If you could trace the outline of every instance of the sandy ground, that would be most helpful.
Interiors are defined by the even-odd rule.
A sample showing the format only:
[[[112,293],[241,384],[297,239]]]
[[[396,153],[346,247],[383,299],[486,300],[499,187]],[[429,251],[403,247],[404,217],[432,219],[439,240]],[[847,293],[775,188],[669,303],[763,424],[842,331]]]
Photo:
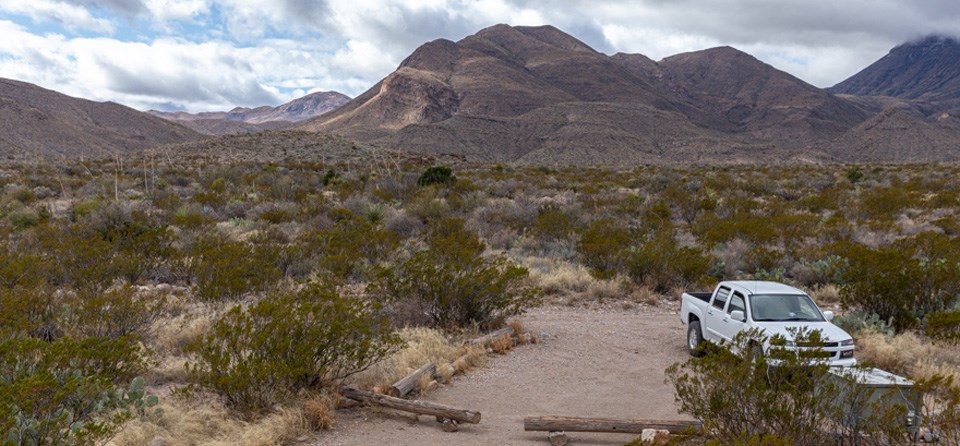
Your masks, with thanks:
[[[425,400],[482,412],[482,422],[476,425],[463,424],[457,433],[445,433],[432,417],[412,415],[372,408],[340,410],[334,429],[320,436],[314,446],[355,445],[427,445],[442,444],[475,445],[548,445],[545,432],[523,432],[523,418],[527,416],[548,415],[624,418],[686,419],[676,412],[671,384],[665,383],[664,369],[673,363],[687,359],[684,329],[675,313],[641,312],[637,310],[591,310],[559,307],[534,310],[523,317],[525,329],[541,338],[538,344],[521,346],[506,355],[492,357],[487,368],[472,371],[424,397]],[[596,445],[620,445],[633,439],[634,435],[571,433],[571,444]]]

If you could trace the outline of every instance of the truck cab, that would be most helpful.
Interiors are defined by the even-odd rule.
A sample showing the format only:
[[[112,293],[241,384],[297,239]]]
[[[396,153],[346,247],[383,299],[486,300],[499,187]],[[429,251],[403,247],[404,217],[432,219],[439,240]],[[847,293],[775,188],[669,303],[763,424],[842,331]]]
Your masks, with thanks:
[[[819,331],[823,343],[818,347],[829,356],[824,359],[832,366],[855,366],[853,338],[843,330],[831,323],[834,313],[821,311],[810,297],[799,289],[781,283],[761,281],[727,281],[719,283],[712,293],[687,292],[681,296],[681,321],[687,325],[687,343],[691,354],[697,354],[700,343],[706,340],[719,344],[730,344],[741,332],[757,330],[763,334],[764,340],[753,345],[756,353],[765,354],[770,350],[770,338],[777,337],[783,339],[783,345],[777,347],[797,350],[792,334],[801,331]]]

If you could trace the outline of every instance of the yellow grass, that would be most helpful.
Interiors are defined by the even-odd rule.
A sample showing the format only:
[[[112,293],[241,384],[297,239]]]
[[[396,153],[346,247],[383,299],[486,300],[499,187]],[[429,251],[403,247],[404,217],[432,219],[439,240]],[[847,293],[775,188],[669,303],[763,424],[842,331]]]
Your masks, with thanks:
[[[928,378],[936,374],[948,376],[952,375],[956,379],[960,379],[960,349],[950,345],[938,345],[911,332],[907,332],[891,337],[883,334],[871,332],[862,332],[856,340],[857,350],[857,355],[861,362],[886,370],[915,378]]]
[[[427,363],[446,364],[455,360],[460,352],[461,348],[453,343],[441,331],[425,328],[408,328],[400,331],[400,336],[406,343],[406,347],[398,352],[363,372],[353,377],[350,381],[363,388],[372,388],[376,387],[385,388]]]
[[[832,306],[839,303],[839,289],[836,285],[830,284],[821,285],[810,291],[810,295],[819,306]]]
[[[266,416],[255,423],[244,423],[232,418],[226,408],[218,404],[210,402],[194,405],[178,401],[165,401],[149,411],[144,419],[128,422],[120,432],[107,444],[117,446],[140,446],[148,444],[155,439],[161,439],[168,446],[219,446],[236,445],[267,446],[291,444],[298,438],[308,434],[310,429],[301,409],[287,409]]]

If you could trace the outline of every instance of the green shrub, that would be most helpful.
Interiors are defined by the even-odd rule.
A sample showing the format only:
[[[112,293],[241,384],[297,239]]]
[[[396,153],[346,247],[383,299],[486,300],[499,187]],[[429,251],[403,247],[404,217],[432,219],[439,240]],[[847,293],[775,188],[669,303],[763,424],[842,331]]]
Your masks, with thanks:
[[[108,436],[131,414],[127,409],[129,405],[144,407],[141,379],[140,394],[116,390],[117,383],[126,382],[145,370],[144,352],[136,336],[125,335],[108,338],[84,336],[80,327],[96,321],[74,317],[71,309],[73,305],[68,293],[57,293],[43,284],[0,290],[0,300],[4,307],[0,320],[0,434],[15,444],[83,444]],[[111,309],[105,306],[99,314],[108,314]]]
[[[484,258],[483,253],[486,248],[475,233],[464,228],[462,219],[448,219],[437,222],[430,229],[427,239],[427,249],[417,252],[402,262],[395,268],[386,270],[382,276],[378,288],[389,295],[395,301],[409,299],[420,305],[434,326],[449,329],[477,324],[484,328],[492,327],[500,324],[508,317],[519,314],[526,308],[538,302],[539,290],[529,284],[527,269],[516,265],[503,256]]]
[[[55,286],[94,287],[107,288],[117,279],[124,278],[132,283],[146,271],[142,268],[148,264],[133,247],[125,251],[123,242],[103,235],[82,224],[65,225],[57,224],[39,226],[34,231],[37,243],[34,249],[42,256],[43,262],[51,266],[46,272],[46,280]]]
[[[215,300],[234,299],[251,292],[260,291],[281,278],[283,272],[278,269],[276,259],[272,256],[277,253],[268,245],[252,246],[246,243],[232,241],[217,233],[210,233],[199,236],[186,252],[190,259],[190,270],[195,288],[195,295],[202,300]]]
[[[324,175],[322,181],[323,186],[329,186],[339,184],[341,181],[341,177],[336,171],[332,170],[328,170]]]
[[[631,230],[614,219],[601,219],[594,222],[581,232],[577,249],[581,262],[589,268],[592,276],[599,279],[608,279],[623,271],[628,257],[627,248],[633,244],[634,237]]]
[[[659,292],[668,292],[672,286],[683,286],[704,282],[705,277],[712,263],[713,259],[701,250],[693,247],[678,247],[674,240],[671,232],[661,232],[654,235],[646,242],[632,249],[627,256],[627,271],[632,280],[636,283],[646,285]]]
[[[927,314],[948,309],[955,301],[960,291],[960,264],[954,259],[939,257],[943,255],[951,255],[948,241],[929,238],[922,235],[913,240],[901,241],[898,246],[872,249],[857,244],[847,248],[847,257],[850,263],[845,283],[840,289],[841,303],[847,307],[860,309],[868,314],[876,313],[882,320],[891,320],[897,330],[912,328]]]
[[[283,291],[273,293],[250,307],[236,306],[215,323],[208,334],[197,340],[191,347],[197,354],[197,361],[187,367],[191,378],[200,387],[218,393],[234,409],[251,418],[296,395],[303,390],[317,391],[329,388],[344,378],[363,370],[380,360],[400,345],[378,304],[340,295],[334,288],[321,283],[310,283],[297,292]]]
[[[301,257],[313,259],[321,270],[331,273],[337,277],[347,279],[358,279],[365,276],[369,268],[388,258],[400,243],[399,236],[366,219],[355,218],[347,220],[341,220],[333,227],[325,230],[308,232],[301,236],[298,243],[301,250]]]
[[[548,241],[554,241],[567,239],[573,232],[573,219],[558,206],[554,205],[549,205],[541,208],[539,211],[531,231],[533,235]]]
[[[454,176],[451,168],[444,166],[434,166],[429,168],[418,178],[417,183],[419,186],[438,185],[451,185],[456,181],[456,177]]]
[[[41,216],[34,208],[23,206],[14,210],[8,214],[9,221],[15,228],[23,229],[35,226],[41,222]]]
[[[859,167],[851,167],[845,170],[845,175],[848,180],[853,184],[857,183],[863,179],[864,175],[863,171]]]
[[[145,414],[146,409],[159,403],[156,396],[145,394],[143,378],[135,378],[128,387],[117,387],[101,376],[85,374],[82,370],[48,364],[45,351],[38,360],[33,351],[41,349],[37,346],[38,340],[22,340],[17,342],[0,343],[5,352],[0,357],[4,369],[0,379],[0,429],[5,445],[35,445],[96,444],[111,437],[126,420]]]
[[[824,445],[869,444],[864,441],[876,441],[880,444],[895,444],[906,441],[905,408],[890,402],[886,397],[864,405],[864,396],[858,392],[841,390],[836,380],[827,379],[829,366],[815,360],[823,352],[815,347],[800,354],[776,353],[773,346],[767,353],[779,360],[776,367],[770,366],[765,356],[743,355],[733,352],[749,352],[765,339],[760,332],[741,333],[730,345],[715,346],[708,343],[703,346],[709,354],[672,365],[666,372],[676,391],[675,398],[681,411],[704,423],[704,431],[713,444],[766,444],[762,439],[777,439],[773,444]],[[794,340],[799,344],[818,344],[819,332],[795,331]],[[784,340],[773,338],[769,343],[776,345]]]
[[[946,311],[934,312],[927,315],[925,319],[925,328],[924,333],[932,339],[936,340],[957,343],[960,339],[960,310],[950,310]]]
[[[116,339],[130,336],[137,339],[158,316],[163,307],[163,299],[137,296],[132,286],[122,285],[105,291],[97,289],[80,289],[70,311],[72,331],[83,337],[106,339]]]

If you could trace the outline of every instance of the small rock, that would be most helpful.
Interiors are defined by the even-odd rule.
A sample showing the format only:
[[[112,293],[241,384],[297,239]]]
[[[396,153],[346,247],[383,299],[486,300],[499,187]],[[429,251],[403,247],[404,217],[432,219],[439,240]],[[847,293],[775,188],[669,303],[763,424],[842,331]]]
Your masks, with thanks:
[[[167,440],[161,437],[154,437],[153,439],[148,442],[147,446],[168,446],[168,444]]]
[[[644,429],[641,434],[641,441],[646,442],[653,445],[665,445],[669,443],[671,437],[669,431],[665,430],[655,429]]]

